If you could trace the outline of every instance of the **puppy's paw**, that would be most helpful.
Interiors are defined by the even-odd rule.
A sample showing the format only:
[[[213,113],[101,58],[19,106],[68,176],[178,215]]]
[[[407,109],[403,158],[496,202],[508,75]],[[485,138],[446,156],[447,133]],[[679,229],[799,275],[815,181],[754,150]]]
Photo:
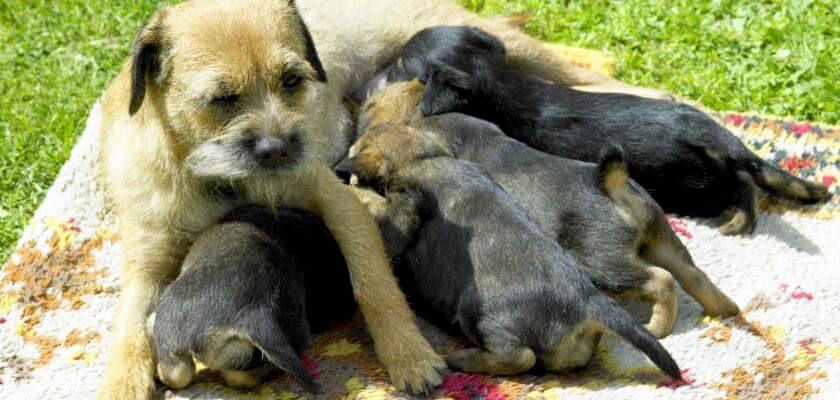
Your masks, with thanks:
[[[415,395],[428,395],[442,383],[443,377],[447,374],[446,363],[424,340],[420,343],[413,343],[405,342],[397,344],[388,350],[378,351],[386,346],[377,346],[377,350],[392,382],[397,389]]]
[[[745,212],[741,210],[736,210],[731,220],[726,223],[719,228],[720,233],[726,236],[730,236],[742,234],[751,234],[754,230],[756,225],[755,222],[755,218],[749,218]]]
[[[672,330],[672,326],[667,326],[663,324],[652,321],[642,326],[648,331],[656,338],[663,338],[669,334]]]
[[[713,317],[717,317],[726,318],[740,314],[740,309],[736,303],[727,297],[721,297],[723,298],[718,298],[713,306],[708,307],[704,309],[704,313],[709,316]]]
[[[223,370],[219,372],[227,385],[236,388],[245,388],[249,389],[255,387],[261,383],[261,380],[259,376],[253,373],[245,371],[227,370]]]

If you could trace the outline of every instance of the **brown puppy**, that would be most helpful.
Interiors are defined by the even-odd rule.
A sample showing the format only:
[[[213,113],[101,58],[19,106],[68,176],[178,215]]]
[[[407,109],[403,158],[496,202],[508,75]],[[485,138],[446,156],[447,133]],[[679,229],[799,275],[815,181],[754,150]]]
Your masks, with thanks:
[[[427,392],[439,384],[446,365],[423,338],[390,270],[376,225],[352,193],[330,170],[334,144],[342,142],[335,121],[347,120],[346,110],[332,93],[311,38],[294,5],[283,1],[193,1],[160,10],[136,36],[132,57],[103,97],[104,115],[101,161],[108,194],[116,210],[125,252],[125,269],[105,381],[98,394],[101,399],[145,399],[154,394],[155,346],[144,326],[145,317],[154,309],[163,287],[177,276],[184,256],[195,237],[238,204],[283,205],[311,210],[324,221],[339,245],[349,267],[355,295],[364,314],[379,357],[397,388],[415,392]],[[165,368],[156,370],[164,383],[179,381],[178,371]]]

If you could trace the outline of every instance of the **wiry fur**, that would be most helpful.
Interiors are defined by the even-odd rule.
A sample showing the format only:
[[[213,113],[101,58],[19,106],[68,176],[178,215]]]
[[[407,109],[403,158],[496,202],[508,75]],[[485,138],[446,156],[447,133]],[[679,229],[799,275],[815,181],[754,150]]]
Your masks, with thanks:
[[[744,146],[735,136],[702,112],[688,105],[672,101],[648,99],[624,94],[589,93],[550,83],[517,71],[507,60],[505,45],[495,37],[477,28],[451,26],[431,28],[420,32],[406,45],[401,64],[390,72],[391,78],[410,79],[418,76],[428,85],[420,106],[425,116],[456,111],[494,122],[508,135],[538,149],[555,155],[597,163],[600,150],[610,144],[620,145],[626,153],[626,162],[631,176],[650,192],[665,211],[693,216],[712,217],[734,206],[739,214],[721,230],[726,234],[751,233],[755,227],[756,212],[754,183],[773,194],[804,201],[817,201],[826,197],[827,189],[822,185],[801,180],[768,164]]]
[[[125,65],[102,99],[104,113],[101,163],[108,194],[116,209],[125,252],[124,278],[107,372],[98,397],[105,399],[145,399],[154,395],[154,345],[142,326],[165,284],[178,275],[180,264],[193,239],[238,203],[281,204],[312,209],[321,216],[336,238],[348,262],[356,294],[374,340],[376,352],[397,388],[423,393],[440,382],[441,361],[419,333],[384,260],[373,222],[350,194],[340,186],[327,168],[344,156],[352,138],[351,120],[341,100],[394,58],[411,36],[423,28],[443,23],[478,25],[502,37],[509,49],[510,61],[526,72],[568,85],[584,85],[590,90],[616,90],[656,97],[667,96],[661,91],[630,87],[604,75],[571,65],[504,21],[480,19],[449,0],[431,0],[418,3],[399,0],[375,0],[360,6],[356,0],[302,0],[295,2],[310,35],[288,1],[207,0],[189,1],[159,10],[137,34],[132,59]],[[220,135],[229,119],[226,113],[209,111],[208,101],[242,89],[249,93],[243,98],[252,116],[240,118],[268,122],[255,127],[281,133],[276,127],[298,126],[304,145],[302,162],[270,179],[260,174],[240,179],[234,170],[244,165],[235,157],[224,158],[224,164],[235,168],[225,172],[204,161],[219,161],[214,150],[196,153],[198,167],[184,163],[196,146]],[[296,98],[278,98],[277,80],[283,76],[281,65],[297,68],[307,80]],[[238,198],[232,199],[206,191],[220,183],[239,185]],[[224,178],[196,177],[194,171],[228,176]],[[312,54],[317,55],[325,75],[322,79]]]
[[[658,341],[616,303],[598,291],[589,281],[572,255],[547,236],[516,202],[479,165],[447,156],[444,148],[434,149],[435,138],[408,127],[381,125],[366,132],[356,145],[359,152],[338,164],[347,172],[359,175],[362,184],[377,181],[386,199],[368,198],[369,207],[385,238],[388,250],[396,259],[396,270],[412,302],[424,316],[459,330],[478,347],[454,352],[448,358],[449,366],[463,371],[505,375],[522,373],[530,369],[538,358],[549,360],[546,365],[562,369],[584,366],[590,359],[601,330],[605,326],[643,351],[668,375],[680,380],[679,367]],[[568,346],[571,335],[587,336],[587,343],[580,346]]]
[[[416,80],[392,84],[368,99],[361,109],[365,111],[359,116],[359,127],[371,126],[375,115],[380,124],[394,124],[414,127],[438,140],[416,141],[425,144],[425,154],[442,156],[449,155],[481,165],[510,196],[525,209],[538,225],[576,258],[586,274],[597,288],[611,292],[634,294],[651,304],[654,311],[647,328],[658,337],[668,334],[673,327],[677,311],[677,301],[673,277],[703,305],[709,315],[727,317],[738,313],[738,306],[718,289],[701,270],[695,266],[689,253],[671,229],[660,208],[641,187],[629,178],[623,153],[619,147],[608,147],[601,153],[598,165],[549,155],[508,137],[493,124],[464,114],[452,113],[423,118],[416,116],[423,85]],[[654,263],[648,255],[653,249],[660,248],[666,249],[672,258]],[[398,153],[402,150],[417,152],[412,149],[392,149],[392,157],[406,158]],[[401,104],[398,112],[391,104]]]
[[[220,370],[227,384],[237,387],[251,387],[280,370],[289,373],[296,382],[314,393],[318,385],[296,355],[308,342],[310,331],[319,332],[327,326],[350,316],[355,308],[347,269],[339,248],[322,222],[309,212],[282,208],[274,210],[251,206],[237,209],[199,236],[185,258],[180,276],[163,293],[152,322],[157,349],[158,375],[166,385],[176,388],[186,387],[195,376],[194,358],[215,370]]]

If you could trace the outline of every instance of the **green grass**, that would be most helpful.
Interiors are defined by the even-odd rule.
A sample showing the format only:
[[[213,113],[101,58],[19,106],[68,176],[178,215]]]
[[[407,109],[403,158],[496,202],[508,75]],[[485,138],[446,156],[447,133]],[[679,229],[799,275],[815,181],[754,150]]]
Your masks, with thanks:
[[[698,100],[711,109],[731,111],[750,111],[778,115],[792,115],[799,119],[836,123],[840,118],[840,0],[790,0],[786,1],[724,0],[709,1],[675,0],[592,0],[588,1],[498,0],[462,0],[462,4],[485,15],[526,10],[533,16],[525,30],[544,40],[605,51],[617,58],[617,78],[637,85],[662,88],[686,98]]]
[[[840,3],[836,0],[796,1],[694,1],[634,0],[612,1],[460,0],[464,4],[483,15],[528,10],[533,16],[526,30],[542,39],[606,51],[618,58],[618,78],[635,84],[663,88],[685,97],[697,99],[713,109],[763,112],[831,123],[840,121],[837,100],[840,96],[840,22]],[[160,1],[0,0],[0,203],[0,259],[4,259],[50,185],[83,128],[90,107],[126,57],[132,35],[158,5]]]

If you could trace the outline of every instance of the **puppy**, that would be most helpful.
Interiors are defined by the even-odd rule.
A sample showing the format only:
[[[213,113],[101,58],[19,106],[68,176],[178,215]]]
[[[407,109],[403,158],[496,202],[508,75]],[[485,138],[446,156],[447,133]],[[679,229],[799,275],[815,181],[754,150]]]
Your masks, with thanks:
[[[635,294],[652,305],[652,316],[646,328],[659,338],[671,332],[677,312],[677,299],[673,281],[675,276],[686,291],[702,304],[708,315],[729,317],[738,313],[738,306],[718,289],[701,270],[696,267],[688,251],[670,228],[661,209],[639,185],[629,178],[623,155],[619,148],[609,146],[601,155],[598,165],[549,155],[508,137],[492,123],[458,113],[451,113],[423,118],[417,109],[424,86],[416,80],[391,84],[369,98],[361,107],[364,111],[359,117],[359,129],[368,129],[385,124],[407,125],[434,136],[444,143],[452,156],[481,165],[512,198],[525,209],[538,225],[576,258],[591,281],[597,288],[615,293]],[[426,142],[431,148],[426,152],[433,152],[438,143]]]
[[[362,204],[330,170],[339,154],[345,153],[350,120],[337,88],[327,84],[329,73],[321,62],[310,34],[293,4],[285,1],[205,0],[164,7],[140,31],[134,41],[132,57],[104,95],[100,162],[107,194],[117,214],[125,260],[122,286],[105,378],[97,396],[103,399],[148,399],[154,395],[155,345],[144,326],[146,318],[155,308],[162,289],[177,276],[183,259],[195,237],[241,203],[302,208],[314,212],[333,234],[347,262],[356,295],[379,357],[396,388],[417,393],[426,392],[440,383],[446,365],[421,334],[388,264],[377,228]],[[337,70],[333,54],[330,68]]]
[[[572,256],[546,235],[481,166],[447,156],[446,146],[434,137],[408,127],[382,125],[367,131],[354,146],[355,154],[339,164],[343,170],[357,175],[361,185],[373,184],[385,194],[386,201],[368,205],[385,238],[388,250],[398,261],[397,271],[412,301],[433,320],[446,322],[459,328],[465,336],[480,347],[453,352],[447,359],[449,366],[462,371],[503,375],[517,374],[529,370],[539,358],[549,370],[558,371],[585,365],[590,359],[602,327],[606,326],[641,350],[668,375],[680,380],[679,367],[659,342],[614,301],[599,292],[586,278]]]
[[[588,93],[549,83],[518,71],[508,62],[504,45],[495,37],[479,29],[468,27],[445,26],[426,29],[414,36],[406,46],[400,62],[389,73],[391,79],[410,79],[419,76],[427,86],[419,107],[426,116],[457,110],[495,123],[507,134],[535,148],[555,155],[597,163],[600,150],[610,144],[618,144],[626,151],[626,162],[631,176],[649,192],[665,211],[697,217],[712,217],[734,208],[736,213],[720,230],[724,234],[752,233],[756,219],[756,185],[773,195],[808,202],[820,201],[828,194],[825,186],[805,181],[763,161],[728,131],[703,113],[687,105],[671,101],[647,99],[623,94]]]
[[[315,393],[317,385],[296,354],[308,343],[310,329],[316,332],[335,322],[350,316],[355,308],[350,282],[343,256],[334,240],[322,222],[309,212],[281,208],[273,211],[262,207],[249,206],[237,209],[199,236],[185,258],[181,274],[164,292],[151,320],[157,349],[158,374],[164,383],[176,389],[190,385],[195,375],[194,357],[221,374],[227,384],[236,387],[252,387],[281,370],[287,372],[303,388]]]

